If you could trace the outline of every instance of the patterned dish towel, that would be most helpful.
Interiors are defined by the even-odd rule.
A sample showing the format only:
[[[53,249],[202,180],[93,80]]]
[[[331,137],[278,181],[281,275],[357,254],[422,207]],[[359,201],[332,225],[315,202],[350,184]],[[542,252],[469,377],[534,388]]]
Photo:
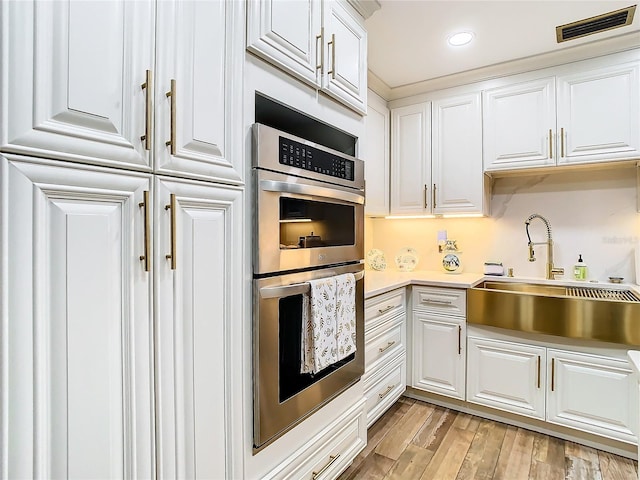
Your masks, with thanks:
[[[336,283],[335,276],[321,279],[309,281],[311,294],[303,296],[302,360],[301,373],[316,373],[337,361],[336,326]]]
[[[310,287],[310,294],[303,297],[302,356],[301,373],[316,373],[356,351],[355,290],[355,278],[353,274],[345,274],[338,276],[309,281]]]
[[[356,320],[355,297],[356,284],[354,275],[350,273],[335,277],[337,286],[336,291],[336,318],[337,360],[339,361],[356,351]]]

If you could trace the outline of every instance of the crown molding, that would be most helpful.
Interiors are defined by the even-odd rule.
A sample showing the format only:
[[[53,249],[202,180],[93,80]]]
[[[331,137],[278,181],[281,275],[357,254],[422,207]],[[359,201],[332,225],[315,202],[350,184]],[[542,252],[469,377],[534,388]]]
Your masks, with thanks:
[[[381,5],[378,0],[346,0],[365,20],[369,18],[373,13],[381,8]]]

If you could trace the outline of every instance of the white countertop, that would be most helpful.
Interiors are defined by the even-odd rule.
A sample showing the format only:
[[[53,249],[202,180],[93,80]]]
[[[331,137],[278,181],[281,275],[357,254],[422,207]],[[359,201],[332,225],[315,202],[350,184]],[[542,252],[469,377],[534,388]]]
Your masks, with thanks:
[[[637,374],[640,375],[640,351],[631,350],[627,352],[632,365]]]
[[[482,273],[466,272],[458,274],[450,274],[440,271],[417,270],[410,272],[403,272],[393,269],[379,271],[367,269],[365,276],[365,298],[369,298],[397,288],[413,285],[424,285],[457,288],[471,288],[484,280],[506,282],[528,282],[540,284],[544,284],[599,288],[630,289],[640,296],[640,289],[637,285],[589,282],[562,279],[548,280],[541,278],[494,276],[486,276]]]

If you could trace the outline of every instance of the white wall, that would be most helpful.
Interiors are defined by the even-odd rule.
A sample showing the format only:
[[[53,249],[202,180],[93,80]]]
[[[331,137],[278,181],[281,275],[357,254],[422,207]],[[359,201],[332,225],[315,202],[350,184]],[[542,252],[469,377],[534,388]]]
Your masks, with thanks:
[[[437,231],[444,229],[448,231],[448,238],[457,240],[466,271],[482,272],[484,261],[502,261],[505,268],[512,267],[516,276],[545,278],[546,245],[535,246],[537,262],[528,262],[527,239],[524,222],[531,213],[538,213],[550,221],[554,244],[555,265],[565,268],[565,279],[572,279],[572,267],[581,253],[588,266],[588,278],[608,283],[608,276],[623,276],[626,282],[635,283],[634,251],[640,240],[640,215],[637,211],[636,168],[618,168],[609,170],[569,171],[547,175],[522,176],[496,179],[493,188],[491,207],[492,215],[488,218],[450,219],[412,219],[400,220],[368,219],[365,249],[377,248],[385,252],[388,268],[395,268],[394,257],[400,248],[407,246],[417,249],[421,258],[418,270],[440,270],[440,256],[437,251]],[[533,241],[543,241],[547,238],[544,225],[540,220],[533,220],[530,229]]]

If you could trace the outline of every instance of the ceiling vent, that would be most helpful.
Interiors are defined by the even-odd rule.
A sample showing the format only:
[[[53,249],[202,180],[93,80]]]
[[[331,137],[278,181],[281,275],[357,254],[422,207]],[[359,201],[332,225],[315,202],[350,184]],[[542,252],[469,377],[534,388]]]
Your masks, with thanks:
[[[593,17],[578,21],[556,27],[557,42],[559,43],[597,33],[632,24],[636,6],[634,5],[629,7]]]

